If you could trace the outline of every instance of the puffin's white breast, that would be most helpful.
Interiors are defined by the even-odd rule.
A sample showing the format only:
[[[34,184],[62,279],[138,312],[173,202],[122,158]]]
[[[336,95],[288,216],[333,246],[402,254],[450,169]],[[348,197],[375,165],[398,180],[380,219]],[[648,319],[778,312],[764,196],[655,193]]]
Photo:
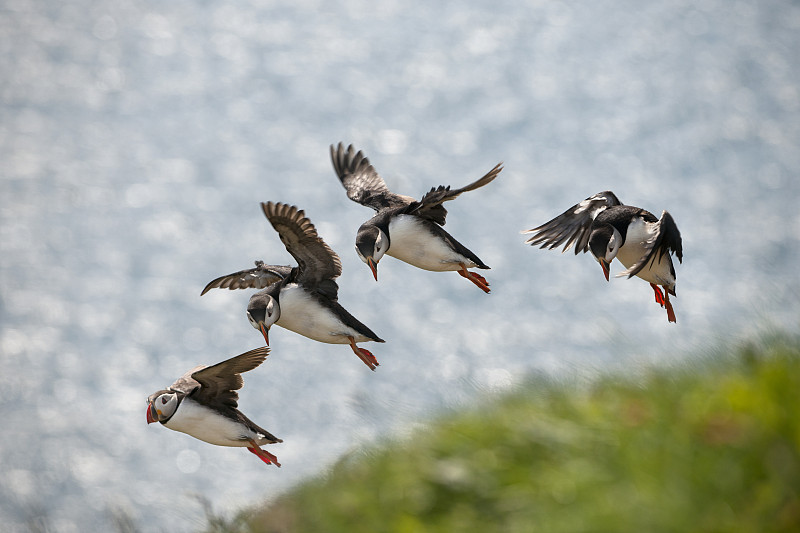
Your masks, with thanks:
[[[175,413],[164,425],[170,429],[188,434],[198,439],[215,445],[243,447],[249,446],[248,442],[241,437],[248,437],[256,441],[260,440],[257,434],[242,424],[224,416],[211,409],[199,404],[188,397],[183,399]]]
[[[289,284],[282,289],[279,297],[280,317],[275,324],[317,341],[326,343],[343,344],[349,344],[348,336],[354,337],[357,342],[369,340],[342,322],[338,315],[329,308],[322,305],[304,289],[296,284]]]
[[[617,258],[627,269],[637,262],[647,253],[645,243],[652,237],[654,223],[647,222],[640,218],[634,218],[628,227],[624,246],[619,249]],[[664,254],[660,260],[649,264],[639,272],[637,276],[651,283],[673,287],[676,281],[670,270],[670,262],[668,254]]]
[[[476,266],[471,260],[458,253],[444,240],[430,232],[419,218],[412,215],[398,215],[390,220],[389,227],[390,247],[386,253],[391,256],[422,269],[432,271],[456,271],[461,269],[460,264],[464,263],[468,268]]]

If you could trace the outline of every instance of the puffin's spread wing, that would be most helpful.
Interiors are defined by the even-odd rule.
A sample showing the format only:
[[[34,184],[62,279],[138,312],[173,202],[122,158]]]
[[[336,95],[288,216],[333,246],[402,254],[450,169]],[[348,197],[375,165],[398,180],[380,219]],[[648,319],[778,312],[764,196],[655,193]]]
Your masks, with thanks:
[[[442,226],[445,224],[447,211],[441,203],[457,198],[460,194],[477,189],[493,181],[503,169],[501,162],[485,175],[476,181],[464,187],[452,191],[449,186],[440,186],[432,189],[421,198],[421,200],[412,207],[409,212],[425,218],[429,219]]]
[[[264,213],[274,228],[278,233],[288,252],[294,257],[298,264],[298,282],[310,288],[320,285],[326,286],[342,272],[341,262],[338,256],[318,235],[316,229],[309,219],[305,217],[304,211],[288,204],[268,202],[260,204]],[[329,288],[325,287],[329,293]]]
[[[628,269],[618,274],[616,277],[628,276],[629,278],[637,274],[648,264],[654,261],[660,261],[664,255],[673,252],[682,264],[682,241],[680,233],[674,220],[668,212],[664,210],[659,221],[652,225],[652,234],[645,243],[646,254],[638,261]]]
[[[244,270],[217,278],[208,283],[201,293],[201,296],[213,288],[228,289],[232,290],[237,289],[263,289],[274,283],[285,279],[291,271],[291,266],[285,266],[267,265],[262,261],[255,261],[256,267],[251,269]]]
[[[385,208],[402,207],[410,204],[415,200],[409,197],[392,193],[388,188],[383,180],[361,151],[355,152],[354,147],[350,144],[345,151],[344,145],[340,142],[336,148],[332,145],[330,147],[331,157],[334,169],[346,191],[349,198],[358,203],[378,211]]]
[[[214,404],[237,408],[238,391],[243,385],[243,380],[240,374],[252,370],[260,365],[266,358],[269,353],[269,347],[260,347],[217,364],[199,369],[192,372],[190,377],[200,384],[200,388],[194,393],[194,400],[207,405]]]
[[[557,217],[538,227],[521,232],[525,234],[531,233],[534,235],[525,242],[533,246],[541,244],[540,248],[554,249],[566,241],[562,253],[568,250],[571,245],[575,242],[575,254],[588,251],[588,243],[590,235],[590,227],[593,221],[599,213],[610,207],[622,204],[612,191],[605,191],[596,194],[573,206]]]

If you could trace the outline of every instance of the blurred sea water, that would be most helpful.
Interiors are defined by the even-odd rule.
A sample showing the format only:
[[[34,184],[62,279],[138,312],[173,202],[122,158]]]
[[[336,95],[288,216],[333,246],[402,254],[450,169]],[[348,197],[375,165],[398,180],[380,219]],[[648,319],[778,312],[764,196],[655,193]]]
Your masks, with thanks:
[[[774,331],[799,332],[800,193],[800,4],[786,0],[615,2],[362,2],[159,2],[6,0],[0,8],[0,415],[0,522],[4,531],[108,531],[124,515],[143,531],[192,531],[204,526],[202,499],[224,514],[274,496],[378,438],[395,438],[422,420],[517,384],[529,374],[588,377],[604,371],[636,372],[647,364],[680,364],[692,355]],[[255,347],[263,341],[243,315],[250,291],[199,293],[212,278],[247,267],[256,259],[283,265],[292,261],[257,205],[267,199],[300,205],[343,262],[339,302],[388,342],[369,346],[382,365],[373,374],[344,346],[319,344],[277,327],[271,334],[272,354],[261,367],[246,375],[239,407],[285,443],[269,447],[284,467],[268,468],[243,450],[215,447],[145,422],[145,397],[198,364],[212,364]],[[420,198],[431,186],[468,184],[503,160],[505,169],[496,181],[449,204],[448,229],[493,268],[484,273],[494,289],[488,296],[457,275],[419,271],[390,257],[381,262],[379,284],[353,252],[355,231],[373,212],[348,200],[331,167],[327,146],[341,141],[362,148],[393,191]],[[520,231],[539,225],[587,196],[605,189],[658,215],[667,208],[684,235],[684,264],[677,266],[676,324],[670,324],[642,280],[605,280],[591,257],[528,248]]]

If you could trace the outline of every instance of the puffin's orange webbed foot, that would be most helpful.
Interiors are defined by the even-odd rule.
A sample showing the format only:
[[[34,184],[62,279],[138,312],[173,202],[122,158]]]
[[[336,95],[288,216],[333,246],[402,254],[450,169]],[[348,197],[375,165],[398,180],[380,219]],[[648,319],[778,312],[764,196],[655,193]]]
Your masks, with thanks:
[[[484,277],[474,272],[468,271],[464,265],[460,265],[462,266],[461,270],[456,271],[463,277],[464,277],[472,282],[482,290],[486,293],[490,293],[489,283]]]
[[[372,370],[374,371],[379,364],[376,357],[368,350],[358,347],[352,337],[348,337],[350,341],[350,345],[355,354]]]
[[[247,450],[259,457],[261,460],[267,464],[274,464],[278,467],[282,466],[278,461],[276,456],[262,449],[251,440],[252,447],[248,447]]]
[[[660,288],[656,285],[652,283],[650,283],[650,285],[653,289],[655,294],[655,301],[662,307],[666,306],[665,305],[665,301],[666,301],[663,293],[662,293]]]
[[[672,323],[676,323],[676,316],[674,312],[673,308],[669,299],[669,293],[665,287],[664,296],[664,305],[666,308],[668,316],[668,321]]]

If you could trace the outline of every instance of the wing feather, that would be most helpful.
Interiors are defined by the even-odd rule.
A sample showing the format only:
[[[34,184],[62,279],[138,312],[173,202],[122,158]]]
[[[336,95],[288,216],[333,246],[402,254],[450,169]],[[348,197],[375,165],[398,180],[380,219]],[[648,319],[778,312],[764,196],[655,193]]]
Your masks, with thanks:
[[[285,279],[291,271],[291,266],[285,266],[267,265],[262,261],[255,261],[256,267],[251,269],[247,269],[217,278],[208,283],[201,293],[201,296],[213,288],[228,289],[232,290],[239,289],[263,289],[274,283]]]
[[[326,286],[330,284],[327,280],[332,280],[340,275],[342,271],[342,265],[339,257],[319,236],[313,224],[305,215],[304,211],[288,204],[268,202],[260,204],[265,215],[279,235],[288,252],[294,257],[298,264],[298,270],[297,281],[310,288],[322,284]]]
[[[433,188],[422,197],[420,201],[415,204],[409,212],[431,220],[442,226],[445,225],[447,212],[442,203],[457,198],[460,194],[477,189],[493,181],[503,169],[503,163],[501,162],[481,178],[470,184],[461,188],[453,190],[448,186],[441,186]]]
[[[525,243],[534,246],[538,245],[542,248],[554,249],[564,243],[562,253],[567,251],[575,242],[575,254],[588,251],[588,245],[591,224],[599,213],[610,207],[622,204],[612,191],[602,191],[573,206],[557,217],[538,227],[521,232],[525,234],[534,234]]]
[[[189,377],[199,383],[200,387],[194,394],[194,398],[200,403],[222,405],[233,408],[237,408],[238,396],[237,392],[243,385],[242,373],[255,369],[265,360],[269,353],[269,347],[260,347],[211,366],[201,368],[192,372]]]
[[[383,180],[361,151],[355,152],[354,146],[349,145],[346,150],[341,142],[336,147],[330,146],[331,159],[335,171],[346,191],[348,198],[362,205],[372,208],[378,212],[382,209],[406,206],[414,202],[413,198],[392,193]]]
[[[619,273],[617,277],[627,276],[629,278],[639,273],[644,267],[653,262],[661,260],[665,254],[674,253],[682,264],[682,241],[680,233],[671,215],[665,209],[657,223],[653,223],[653,232],[651,236],[644,244],[646,252],[640,260],[624,271]]]

